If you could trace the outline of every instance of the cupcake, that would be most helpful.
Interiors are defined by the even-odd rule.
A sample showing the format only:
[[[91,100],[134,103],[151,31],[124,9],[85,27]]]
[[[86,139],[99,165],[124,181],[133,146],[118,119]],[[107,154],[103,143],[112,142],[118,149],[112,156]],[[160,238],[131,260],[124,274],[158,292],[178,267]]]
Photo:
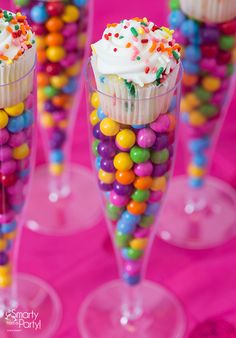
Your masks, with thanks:
[[[233,19],[236,15],[236,0],[180,0],[180,6],[184,13],[200,21],[207,22],[216,23],[220,23],[228,21]]]
[[[92,45],[92,52],[91,62],[95,77],[97,88],[100,94],[101,107],[107,116],[118,122],[126,124],[144,124],[152,122],[161,114],[166,112],[170,104],[173,93],[172,89],[175,87],[180,66],[180,47],[173,38],[173,30],[163,27],[159,27],[145,18],[141,19],[135,18],[131,20],[122,20],[120,23],[107,25],[101,40]],[[114,100],[109,99],[112,96]]]
[[[23,101],[28,96],[32,89],[33,85],[33,73],[31,77],[26,76],[32,69],[35,63],[35,53],[36,51],[34,34],[32,32],[27,22],[26,17],[19,13],[15,14],[5,10],[0,9],[0,107],[7,107]],[[24,77],[26,75],[25,80],[17,81]]]

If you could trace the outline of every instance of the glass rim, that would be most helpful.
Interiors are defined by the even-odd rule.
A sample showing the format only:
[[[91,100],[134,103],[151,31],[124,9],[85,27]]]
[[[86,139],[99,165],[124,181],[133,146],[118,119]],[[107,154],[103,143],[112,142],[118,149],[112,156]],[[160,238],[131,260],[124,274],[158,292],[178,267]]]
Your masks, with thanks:
[[[13,85],[21,81],[31,74],[35,69],[36,67],[37,62],[37,58],[36,57],[33,65],[29,71],[24,75],[18,79],[14,81],[4,84],[0,84],[0,88],[3,88],[10,85]]]
[[[181,84],[183,72],[183,66],[181,60],[179,63],[180,65],[177,77],[177,80],[174,86],[166,91],[164,93],[149,97],[145,98],[134,98],[136,97],[130,98],[122,98],[116,97],[117,100],[128,102],[126,101],[133,101],[131,102],[138,101],[147,101],[152,99],[156,99],[164,96],[175,90],[178,86],[180,84]],[[89,66],[90,66],[92,70],[91,60],[89,59],[85,68],[84,71],[86,82],[88,83],[90,90],[91,90],[100,94],[106,97],[114,100],[114,96],[108,95],[109,94],[103,92],[96,88],[92,85],[90,80],[89,79],[89,75],[88,70]]]

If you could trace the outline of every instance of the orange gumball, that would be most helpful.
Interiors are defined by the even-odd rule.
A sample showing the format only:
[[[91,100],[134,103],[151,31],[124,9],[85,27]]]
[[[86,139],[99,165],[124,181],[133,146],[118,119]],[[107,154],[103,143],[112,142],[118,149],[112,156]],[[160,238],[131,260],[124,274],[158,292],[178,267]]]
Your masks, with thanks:
[[[58,17],[51,17],[46,23],[46,27],[49,32],[56,32],[60,31],[63,27],[64,25],[62,20]]]
[[[170,114],[169,115],[170,124],[169,128],[169,132],[174,131],[176,126],[176,117],[174,115]]]
[[[37,59],[39,63],[45,63],[47,60],[46,51],[42,49],[39,49],[37,52]]]
[[[198,81],[198,77],[197,75],[184,73],[182,81],[185,86],[190,87],[195,85]]]
[[[140,215],[144,213],[146,209],[147,206],[145,202],[140,202],[134,201],[132,200],[127,206],[127,210],[132,214],[136,215]]]
[[[44,87],[48,85],[49,83],[49,76],[48,78],[47,74],[40,72],[37,75],[37,83],[39,87]]]
[[[68,99],[68,96],[65,94],[60,94],[62,95],[57,95],[52,98],[52,102],[55,106],[59,107],[63,107],[66,103]]]
[[[135,188],[141,190],[145,190],[150,188],[153,182],[153,180],[150,176],[146,176],[144,177],[139,177],[135,180],[134,184]]]
[[[46,44],[49,46],[61,46],[63,44],[64,40],[64,38],[62,34],[55,32],[56,33],[51,33],[46,36]]]
[[[131,170],[127,170],[129,171],[122,171],[124,172],[118,171],[116,171],[116,179],[120,184],[127,185],[132,183],[135,179],[135,175],[133,171]]]

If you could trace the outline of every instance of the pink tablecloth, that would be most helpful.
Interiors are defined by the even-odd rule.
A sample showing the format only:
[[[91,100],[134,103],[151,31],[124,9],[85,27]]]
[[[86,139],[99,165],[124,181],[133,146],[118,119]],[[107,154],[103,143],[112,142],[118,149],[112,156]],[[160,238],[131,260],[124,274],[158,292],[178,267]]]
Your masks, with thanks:
[[[40,276],[52,285],[56,290],[61,298],[63,305],[63,318],[60,328],[53,338],[78,338],[77,325],[77,313],[80,305],[89,292],[103,283],[117,277],[116,267],[114,257],[111,253],[110,243],[107,238],[105,223],[103,221],[90,230],[65,238],[56,238],[42,236],[24,229],[21,245],[19,266],[20,270]],[[198,252],[192,252],[173,247],[156,239],[153,248],[147,276],[151,280],[161,282],[175,292],[184,305],[188,316],[190,329],[198,322],[213,316],[220,316],[236,325],[236,294],[235,290],[236,280],[236,271],[235,267],[236,257],[236,239],[219,248]],[[117,1],[97,0],[95,6],[94,40],[100,37],[107,21],[112,22],[135,16],[145,16],[161,24],[165,18],[164,0],[160,1],[155,0],[130,2],[123,0]],[[236,154],[235,150],[236,142],[236,120],[235,116],[236,104],[236,94],[223,127],[213,165],[213,174],[227,181],[236,188]],[[73,147],[74,160],[83,165],[89,166],[87,131],[85,105],[85,99],[83,98],[76,125],[77,132]],[[177,164],[176,173],[182,172],[183,168]]]

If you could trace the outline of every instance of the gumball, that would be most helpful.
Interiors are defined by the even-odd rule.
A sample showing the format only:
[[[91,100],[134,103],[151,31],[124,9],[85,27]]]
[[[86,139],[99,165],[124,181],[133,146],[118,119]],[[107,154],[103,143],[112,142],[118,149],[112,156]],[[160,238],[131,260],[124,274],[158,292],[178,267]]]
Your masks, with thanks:
[[[151,176],[153,170],[153,166],[151,162],[150,161],[146,161],[148,162],[137,164],[135,164],[134,169],[134,171],[135,175],[140,176]]]
[[[114,165],[117,170],[122,171],[127,171],[131,169],[133,165],[133,162],[129,154],[123,152],[119,152],[114,158]]]
[[[72,5],[67,5],[64,9],[64,11],[62,15],[62,20],[67,23],[71,23],[77,21],[79,19],[80,15],[79,9],[76,6]]]
[[[4,110],[0,110],[0,128],[1,130],[7,126],[9,118],[8,119],[8,115]]]
[[[151,161],[156,164],[160,164],[166,162],[169,158],[169,152],[167,148],[165,148],[159,151],[152,151],[151,154]]]
[[[59,2],[50,2],[46,4],[47,11],[50,16],[59,16],[63,13],[64,7],[63,3],[62,3],[58,1]]]
[[[52,17],[47,21],[46,26],[47,30],[50,32],[57,32],[61,31],[64,25],[63,21],[58,17],[56,16],[57,17]]]
[[[15,173],[7,175],[1,174],[0,175],[0,182],[4,187],[8,187],[15,184],[17,180],[17,177]]]
[[[155,142],[153,146],[151,147],[155,150],[161,150],[166,147],[168,146],[169,142],[169,138],[168,134],[159,134],[157,137]]]
[[[40,23],[40,24],[45,22],[48,18],[48,14],[44,5],[42,4],[38,4],[40,5],[33,6],[30,13],[31,17],[32,20],[36,23]]]
[[[107,172],[112,173],[116,171],[115,166],[114,168],[113,160],[111,159],[101,158],[101,162],[100,164],[102,169]]]
[[[105,171],[102,169],[100,169],[98,175],[98,176],[101,182],[102,181],[104,183],[109,184],[113,183],[115,180],[115,175],[114,173],[110,173]]]
[[[14,0],[14,2],[16,6],[25,7],[29,5],[30,0]]]
[[[120,248],[125,247],[127,247],[129,242],[132,237],[129,233],[127,233],[116,231],[115,236],[115,241],[116,245]]]
[[[147,238],[138,238],[140,239],[135,238],[130,241],[130,247],[133,249],[140,250],[144,250],[146,247],[148,243],[148,242]]]
[[[141,228],[142,226],[142,230],[148,230],[153,224],[155,220],[155,218],[153,214],[149,215],[148,214],[147,216],[145,211],[145,215],[142,216],[140,223],[139,224]],[[153,193],[152,191],[151,194]]]
[[[233,21],[230,21],[220,24],[220,31],[225,34],[228,35],[232,35],[236,33],[236,22],[235,20],[231,20]]]
[[[101,121],[102,120],[106,117],[106,114],[102,111],[101,107],[98,107],[97,112],[98,117]]]
[[[173,10],[169,16],[168,21],[171,28],[174,29],[179,28],[181,25],[185,20],[185,16],[182,11],[178,10],[174,10],[174,12]]]
[[[185,37],[192,38],[197,37],[199,33],[199,28],[198,23],[193,20],[184,20],[180,28],[181,30],[181,31]]]
[[[19,103],[13,106],[5,108],[4,109],[10,117],[11,116],[17,116],[22,114],[24,110],[24,103],[22,102]]]
[[[75,78],[71,78],[67,84],[62,88],[62,91],[67,94],[71,94],[75,92],[77,87],[77,79]]]
[[[185,58],[189,60],[191,62],[198,62],[201,58],[201,51],[199,47],[198,46],[190,45],[186,47],[185,52]]]
[[[64,169],[64,165],[61,163],[50,163],[49,166],[49,170],[51,174],[55,176],[59,176],[63,173]]]
[[[102,133],[100,129],[100,122],[98,123],[95,125],[94,124],[93,131],[93,136],[98,139],[103,140],[107,140],[107,137],[103,134]]]
[[[46,36],[45,41],[48,46],[59,46],[63,45],[64,39],[63,35],[57,32],[53,32],[55,33],[51,33]]]
[[[226,51],[232,49],[234,45],[235,41],[235,40],[234,36],[224,35],[223,34],[220,38],[220,47],[221,49]]]
[[[58,62],[62,60],[65,56],[65,49],[63,47],[59,46],[55,46],[53,47],[49,47],[46,52],[47,57],[49,61],[54,62]]]
[[[96,109],[92,111],[90,115],[90,122],[93,126],[100,122],[100,120],[97,113],[97,110]]]
[[[149,189],[152,185],[153,181],[152,177],[148,176],[143,176],[145,177],[137,177],[134,183],[135,188],[139,190],[145,190]]]
[[[129,150],[135,144],[136,138],[135,134],[132,130],[128,129],[122,129],[116,136],[116,143],[117,147],[121,149],[122,150]]]
[[[133,162],[138,163],[142,163],[148,161],[150,157],[150,150],[148,149],[144,149],[137,146],[135,146],[131,149],[130,154],[130,156],[133,161]]]
[[[13,148],[13,150],[12,154],[13,158],[17,160],[21,160],[25,158],[29,155],[30,151],[29,147],[27,143],[23,143],[23,144],[17,147]]]
[[[154,166],[153,172],[153,176],[155,177],[164,175],[165,173],[169,171],[170,167],[170,163],[168,162],[164,162],[166,163],[159,164]]]
[[[135,229],[135,225],[130,224],[126,223],[125,223],[121,220],[120,219],[117,223],[117,231],[123,234],[131,234],[133,233]]]
[[[131,170],[127,170],[129,171],[116,171],[116,180],[120,183],[124,185],[129,184],[131,184],[135,179],[135,175],[133,171]]]
[[[18,132],[20,132],[24,127],[24,119],[22,115],[21,115],[14,117],[10,117],[9,120],[7,127],[8,130],[13,133]]]
[[[156,136],[154,132],[151,128],[146,128],[139,130],[137,136],[137,141],[138,145],[142,148],[151,148],[154,143],[156,139]]]
[[[86,5],[87,1],[88,0],[73,0],[74,4],[77,6],[81,7]]]
[[[46,72],[50,75],[58,75],[61,71],[61,67],[59,63],[48,63],[46,66]]]
[[[114,143],[109,141],[103,141],[99,143],[98,148],[98,153],[102,158],[106,159],[110,159],[114,157],[116,153],[116,148]]]
[[[118,207],[122,207],[126,206],[129,201],[129,196],[124,195],[122,196],[117,194],[113,191],[111,191],[110,198],[110,202],[116,206]]]
[[[149,199],[150,193],[148,190],[140,190],[136,189],[132,195],[131,198],[135,201],[140,202],[144,202]]]
[[[56,149],[52,151],[51,150],[50,157],[51,162],[58,163],[60,163],[64,161],[64,155],[62,151],[63,150]]]
[[[168,114],[161,114],[156,120],[150,124],[151,129],[155,131],[156,132],[160,133],[167,132],[169,130],[170,124],[170,119]]]
[[[187,60],[184,60],[183,63],[184,70],[187,71],[185,72],[191,75],[198,74],[199,72],[199,65],[195,63],[191,62]]]
[[[99,182],[98,180],[99,186],[102,191],[106,191],[107,192],[112,190],[113,188],[113,184],[108,184],[103,182],[99,180]]]
[[[91,97],[91,104],[96,110],[99,106],[100,104],[100,101],[99,96],[97,92],[94,92]]]
[[[147,206],[145,202],[137,202],[133,200],[132,201],[131,200],[127,206],[127,210],[132,214],[136,215],[140,215],[144,213],[146,209]]]
[[[165,192],[167,187],[167,180],[165,176],[162,176],[154,178],[151,186],[151,190],[154,191],[158,191]]]
[[[131,225],[138,225],[141,219],[141,216],[137,215],[135,215],[126,210],[122,213],[121,218],[124,224],[125,223]]]
[[[113,185],[113,188],[115,192],[119,195],[129,195],[131,194],[133,190],[133,186],[131,185],[123,185],[116,181],[115,181]]]
[[[119,123],[118,123],[111,119],[106,117],[106,118],[103,119],[100,124],[100,129],[102,133],[106,136],[115,136],[119,131],[120,127]]]

